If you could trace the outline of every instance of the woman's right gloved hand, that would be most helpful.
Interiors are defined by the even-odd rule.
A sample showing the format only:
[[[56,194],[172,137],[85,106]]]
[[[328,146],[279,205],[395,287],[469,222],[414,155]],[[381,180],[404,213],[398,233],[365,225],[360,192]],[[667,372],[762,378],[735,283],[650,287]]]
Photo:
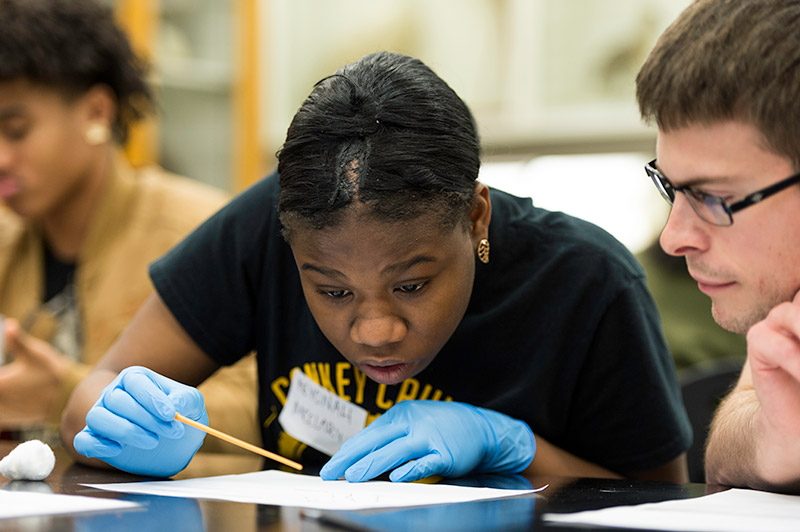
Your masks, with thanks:
[[[202,394],[195,388],[182,384],[143,367],[134,366],[124,369],[103,391],[100,397],[87,414],[85,428],[74,437],[73,444],[76,451],[90,458],[97,458],[119,469],[141,475],[167,477],[177,473],[186,467],[203,442],[205,433],[175,420],[176,411],[203,424],[209,424]]]

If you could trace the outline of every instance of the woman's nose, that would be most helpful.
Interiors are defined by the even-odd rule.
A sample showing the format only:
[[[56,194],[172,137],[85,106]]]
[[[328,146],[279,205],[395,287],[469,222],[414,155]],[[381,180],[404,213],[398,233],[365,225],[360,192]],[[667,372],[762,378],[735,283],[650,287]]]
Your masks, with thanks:
[[[358,318],[354,321],[351,327],[351,338],[354,342],[374,347],[380,347],[389,344],[401,341],[405,336],[407,332],[407,327],[404,321],[397,317],[389,315],[378,317]]]

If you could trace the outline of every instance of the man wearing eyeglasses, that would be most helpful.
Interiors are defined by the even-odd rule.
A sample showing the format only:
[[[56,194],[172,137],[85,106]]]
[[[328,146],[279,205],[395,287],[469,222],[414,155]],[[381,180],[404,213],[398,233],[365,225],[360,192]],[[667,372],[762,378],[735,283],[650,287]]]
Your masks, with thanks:
[[[643,119],[658,126],[657,157],[644,168],[672,209],[659,241],[667,253],[685,257],[689,273],[712,302],[712,314],[721,327],[747,336],[748,356],[739,381],[717,410],[706,448],[706,480],[710,483],[780,491],[800,492],[800,184],[800,36],[800,0],[699,0],[690,5],[663,34],[637,76],[637,97]]]

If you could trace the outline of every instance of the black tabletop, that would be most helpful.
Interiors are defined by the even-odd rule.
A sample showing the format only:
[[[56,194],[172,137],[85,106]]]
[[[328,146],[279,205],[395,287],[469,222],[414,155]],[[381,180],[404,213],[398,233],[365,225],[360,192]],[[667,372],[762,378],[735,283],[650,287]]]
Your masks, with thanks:
[[[27,490],[119,499],[140,503],[139,509],[103,513],[28,517],[0,520],[0,530],[108,532],[117,530],[142,532],[159,531],[299,531],[365,530],[394,532],[407,531],[517,531],[530,530],[585,531],[591,528],[558,525],[542,521],[541,516],[546,512],[568,512],[700,496],[712,491],[702,484],[679,484],[644,481],[595,479],[545,478],[526,479],[520,476],[487,475],[448,481],[454,484],[503,488],[528,489],[550,484],[544,491],[532,495],[495,500],[376,511],[317,511],[294,508],[196,499],[113,493],[86,487],[83,483],[131,482],[143,478],[115,471],[96,469],[74,463],[62,449],[56,449],[56,467],[51,475],[43,482],[27,482],[0,480],[0,489]],[[200,453],[177,478],[189,478],[259,471],[263,466],[261,457],[244,455],[217,455]],[[7,454],[14,445],[0,441],[0,456]]]

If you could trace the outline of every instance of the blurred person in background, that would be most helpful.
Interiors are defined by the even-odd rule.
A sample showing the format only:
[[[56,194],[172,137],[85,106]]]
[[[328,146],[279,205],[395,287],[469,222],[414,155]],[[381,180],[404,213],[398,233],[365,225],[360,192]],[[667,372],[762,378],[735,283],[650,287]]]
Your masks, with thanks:
[[[0,366],[0,427],[8,438],[42,437],[53,441],[62,410],[73,388],[107,350],[152,291],[146,267],[227,201],[224,192],[154,167],[133,169],[121,153],[131,124],[154,110],[153,94],[145,78],[146,66],[133,52],[124,32],[115,24],[111,10],[90,0],[1,0],[0,5],[0,269],[0,315],[4,316],[5,365]],[[220,371],[204,385],[209,411],[217,426],[250,442],[259,437],[255,407],[255,364],[251,356],[234,367]],[[219,450],[235,450],[225,443]]]

